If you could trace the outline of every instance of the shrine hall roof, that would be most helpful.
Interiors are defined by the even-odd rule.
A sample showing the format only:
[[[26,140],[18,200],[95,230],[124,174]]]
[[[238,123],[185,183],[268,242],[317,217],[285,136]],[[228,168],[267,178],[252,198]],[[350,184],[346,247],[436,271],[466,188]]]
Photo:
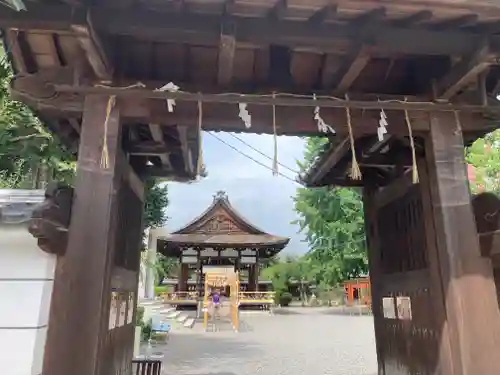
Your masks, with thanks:
[[[269,234],[258,228],[252,224],[239,213],[235,209],[230,203],[227,196],[224,192],[218,192],[214,197],[214,201],[206,211],[182,228],[167,236],[159,238],[159,244],[165,248],[194,247],[198,246],[203,247],[209,246],[216,247],[255,247],[272,249],[272,253],[276,253],[287,245],[290,239],[288,238]]]

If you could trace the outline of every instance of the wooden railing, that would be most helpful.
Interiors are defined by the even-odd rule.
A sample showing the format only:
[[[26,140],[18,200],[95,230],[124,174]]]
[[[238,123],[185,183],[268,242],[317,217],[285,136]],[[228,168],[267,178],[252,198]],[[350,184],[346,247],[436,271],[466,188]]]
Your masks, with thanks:
[[[261,292],[255,291],[257,292],[240,292],[239,295],[239,302],[242,303],[261,303],[270,304],[274,303],[274,297],[275,293],[273,292]]]

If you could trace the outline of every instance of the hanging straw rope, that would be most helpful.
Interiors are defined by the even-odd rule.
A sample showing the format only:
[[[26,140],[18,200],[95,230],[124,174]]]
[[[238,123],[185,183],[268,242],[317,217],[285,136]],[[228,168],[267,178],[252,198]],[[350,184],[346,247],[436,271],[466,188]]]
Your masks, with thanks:
[[[106,115],[104,123],[104,131],[103,144],[100,161],[100,167],[103,169],[107,169],[109,166],[109,161],[108,138],[108,124],[112,109],[113,109],[116,103],[116,95],[111,95],[108,100],[106,110]]]
[[[273,130],[274,150],[272,169],[272,172],[275,177],[279,174],[278,165],[278,151],[277,138],[276,117],[276,107],[273,103],[272,109],[273,115]],[[273,98],[275,98],[277,94],[273,93]]]
[[[362,176],[359,165],[357,161],[355,149],[355,145],[352,127],[351,113],[348,105],[345,108],[347,120],[351,150],[352,155],[351,172],[350,176],[352,180],[361,180]],[[345,95],[346,101],[350,101],[347,94]]]
[[[411,122],[410,122],[408,110],[405,109],[404,114],[405,112],[405,119],[408,129],[410,144],[412,155],[412,182],[415,184],[419,182],[419,177],[417,163],[416,157],[416,153],[412,131]]]
[[[197,166],[196,175],[198,176],[200,173],[203,166],[203,162],[202,141],[202,127],[203,113],[202,102],[198,100],[198,130],[199,134],[198,138],[199,140],[199,144]]]

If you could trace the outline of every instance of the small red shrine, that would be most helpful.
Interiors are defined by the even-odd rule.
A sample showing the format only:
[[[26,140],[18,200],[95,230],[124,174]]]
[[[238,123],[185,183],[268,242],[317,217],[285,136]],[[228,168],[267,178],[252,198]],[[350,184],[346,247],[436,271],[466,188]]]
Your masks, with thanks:
[[[343,284],[345,292],[346,300],[347,305],[351,305],[355,303],[369,305],[371,304],[371,286],[369,276],[357,278],[356,279],[346,280]]]

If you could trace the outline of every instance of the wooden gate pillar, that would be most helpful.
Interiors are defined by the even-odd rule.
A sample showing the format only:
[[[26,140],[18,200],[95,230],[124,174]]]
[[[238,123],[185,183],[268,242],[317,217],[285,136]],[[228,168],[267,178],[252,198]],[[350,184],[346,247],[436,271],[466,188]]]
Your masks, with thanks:
[[[108,97],[95,95],[86,97],[78,156],[77,171],[67,249],[64,255],[58,258],[55,275],[43,369],[43,375],[109,375],[103,372],[100,353],[105,341],[108,328],[111,268],[115,238],[115,221],[118,166],[118,155],[120,143],[120,129],[118,107],[113,108],[105,125]],[[103,143],[107,148],[103,152]]]
[[[447,328],[450,336],[449,347],[451,358],[451,375],[494,375],[500,372],[500,362],[498,355],[500,351],[500,318],[491,261],[481,256],[477,233],[470,201],[464,154],[464,147],[461,128],[453,112],[438,112],[430,114],[430,131],[427,137],[425,146],[428,177],[427,182],[422,181],[422,188],[430,191],[431,204],[426,213],[426,220],[434,223],[434,232],[426,235],[434,237],[438,255],[433,261],[438,263],[437,271],[440,277],[443,301],[433,302],[444,304]]]

